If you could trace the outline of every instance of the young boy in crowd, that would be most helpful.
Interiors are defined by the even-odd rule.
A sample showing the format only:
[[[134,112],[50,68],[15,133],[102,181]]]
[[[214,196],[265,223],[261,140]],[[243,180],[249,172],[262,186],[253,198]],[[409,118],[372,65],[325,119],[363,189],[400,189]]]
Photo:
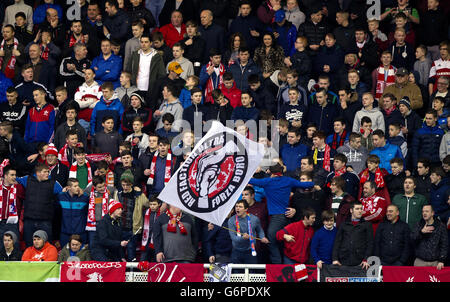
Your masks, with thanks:
[[[302,136],[302,137],[300,142],[305,145],[306,145],[311,148],[313,147],[313,135],[318,129],[316,124],[314,123],[308,123],[308,125],[306,127],[306,135]]]
[[[361,124],[360,133],[362,134],[361,139],[361,145],[366,148],[367,148],[369,152],[374,149],[372,138],[372,131],[373,133],[372,127],[372,123],[371,119],[367,116],[363,116],[361,120]]]
[[[413,70],[419,74],[419,79],[418,84],[420,84],[426,87],[428,85],[429,73],[433,63],[430,58],[426,57],[428,52],[427,47],[423,45],[418,45],[415,52],[416,59]]]
[[[230,105],[234,108],[238,107],[242,105],[241,100],[241,95],[242,91],[236,87],[236,85],[235,81],[231,72],[225,72],[223,75],[223,83],[219,85],[219,88],[227,99],[230,101]]]
[[[282,146],[287,143],[287,136],[289,129],[289,121],[284,118],[280,118],[278,121],[278,128],[277,126],[278,133],[279,134],[275,136],[279,139],[278,144],[279,150],[281,150]]]
[[[398,123],[393,123],[389,125],[389,137],[388,142],[391,144],[397,145],[400,149],[402,152],[403,157],[406,158],[408,150],[407,142],[402,133],[401,132],[401,125]]]
[[[121,134],[114,130],[115,124],[114,118],[108,115],[103,117],[102,122],[103,131],[100,131],[96,133],[93,145],[94,150],[96,150],[96,153],[109,153],[111,156],[111,158],[116,158],[119,154],[119,145],[123,140]]]
[[[337,229],[334,225],[335,221],[335,213],[331,210],[327,210],[322,212],[322,216],[323,227],[316,231],[312,239],[311,244],[311,255],[317,267],[321,269],[323,264],[332,264],[332,258],[333,244],[337,233]]]
[[[148,136],[147,134],[142,132],[143,126],[144,125],[142,119],[139,117],[135,117],[132,125],[134,133],[126,137],[125,141],[127,141],[131,142],[132,150],[131,150],[133,158],[137,159],[146,149],[148,146]]]
[[[376,185],[376,189],[377,195],[383,197],[387,202],[387,204],[390,204],[390,198],[386,183],[386,176],[389,174],[386,169],[380,167],[380,158],[376,155],[370,154],[367,159],[367,168],[359,174],[360,182],[358,198],[357,200],[360,200],[363,190],[363,186],[366,181],[375,181]]]
[[[70,168],[73,163],[75,162],[74,149],[77,147],[84,147],[78,140],[78,134],[76,130],[75,129],[71,129],[66,132],[66,142],[64,146],[59,150],[58,155],[58,160],[63,164]]]
[[[404,181],[406,177],[406,174],[404,170],[404,166],[403,159],[396,157],[397,158],[392,158],[390,161],[391,171],[392,169],[392,174],[387,175],[385,178],[387,184],[387,188],[389,192],[390,197],[391,201],[395,195],[404,193]]]
[[[100,176],[104,178],[105,178],[107,187],[108,186],[114,186],[114,172],[110,169],[109,164],[105,161],[107,160],[101,160],[95,164],[96,168],[95,172],[94,173],[95,176]]]
[[[175,118],[173,114],[169,113],[165,113],[162,117],[163,127],[157,130],[156,129],[156,134],[161,137],[165,137],[169,139],[170,143],[174,137],[180,134],[179,132],[175,131],[174,131],[172,127],[175,120]]]
[[[69,178],[73,178],[77,179],[79,183],[79,187],[84,190],[92,181],[93,176],[91,167],[90,163],[86,159],[86,153],[83,147],[75,147],[74,152],[74,156],[76,161],[70,166]]]
[[[160,208],[161,206],[161,202],[156,196],[152,196],[148,201],[148,204],[144,204],[143,202],[137,202],[135,211],[138,211],[138,213],[143,213],[146,207],[148,208],[143,216],[143,222],[141,219],[141,225],[143,226],[141,246],[141,249],[143,252],[141,256],[141,261],[156,262],[156,257],[153,242],[153,225],[156,219],[160,216],[161,212]]]
[[[310,254],[310,245],[314,232],[312,225],[314,224],[316,217],[314,210],[310,208],[304,208],[302,212],[303,219],[297,222],[293,222],[277,232],[276,235],[276,240],[284,242],[284,264],[295,264],[299,263],[304,264],[308,262]]]
[[[191,75],[187,77],[185,86],[181,91],[179,98],[180,102],[183,107],[183,109],[185,109],[190,106],[191,106],[191,90],[194,88],[200,88],[199,85],[199,78],[195,75]],[[203,103],[203,98],[202,101]]]
[[[344,143],[348,141],[350,132],[349,134],[346,129],[346,124],[344,119],[342,118],[335,118],[333,124],[334,129],[334,133],[328,136],[325,141],[332,149],[337,150],[339,147],[344,145]]]

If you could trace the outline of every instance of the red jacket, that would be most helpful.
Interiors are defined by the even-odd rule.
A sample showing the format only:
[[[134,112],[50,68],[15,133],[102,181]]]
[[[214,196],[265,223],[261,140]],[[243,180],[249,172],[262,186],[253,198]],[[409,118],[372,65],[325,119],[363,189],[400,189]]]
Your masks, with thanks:
[[[308,261],[310,253],[310,243],[314,234],[314,229],[310,226],[306,228],[302,220],[301,221],[295,222],[288,225],[284,228],[280,230],[276,233],[276,239],[279,241],[284,241],[284,254],[289,258],[296,261],[298,263],[304,264]],[[284,234],[294,235],[295,242],[287,242],[283,239]]]
[[[228,89],[222,83],[219,87],[220,91],[221,90],[225,97],[229,99],[230,103],[230,105],[234,108],[239,107],[237,106],[242,106],[241,99],[241,90],[239,90],[236,86],[236,82],[234,82],[232,88]]]
[[[175,43],[182,40],[184,37],[185,32],[186,34],[186,28],[185,24],[182,24],[180,34],[178,31],[170,22],[169,24],[162,26],[159,30],[163,35],[166,44],[171,48],[172,48]]]
[[[372,201],[372,197],[365,198],[361,198],[360,201],[363,205],[363,209],[365,212],[362,217],[367,221],[372,223],[374,234],[375,234],[378,226],[383,220],[383,219],[386,214],[387,206],[387,200],[378,194],[376,192]]]

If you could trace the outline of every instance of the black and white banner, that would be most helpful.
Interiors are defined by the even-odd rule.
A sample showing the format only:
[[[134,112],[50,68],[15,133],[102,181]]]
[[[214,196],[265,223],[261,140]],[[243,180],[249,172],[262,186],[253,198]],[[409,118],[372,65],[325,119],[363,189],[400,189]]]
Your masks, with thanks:
[[[264,153],[264,146],[247,138],[218,122],[214,122],[211,128],[207,133],[196,145],[189,156],[172,177],[158,197],[163,201],[197,217],[217,225],[221,225],[234,206],[240,195],[262,160]]]

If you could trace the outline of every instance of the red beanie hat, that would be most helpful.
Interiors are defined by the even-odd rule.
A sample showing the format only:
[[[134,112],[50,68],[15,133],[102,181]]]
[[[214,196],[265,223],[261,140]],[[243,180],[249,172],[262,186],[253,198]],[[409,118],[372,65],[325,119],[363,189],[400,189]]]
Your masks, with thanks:
[[[45,153],[45,157],[46,156],[50,154],[57,156],[58,156],[58,151],[55,146],[54,144],[49,144],[47,149]]]
[[[113,200],[112,200],[109,206],[109,213],[110,215],[114,213],[114,211],[118,209],[119,208],[123,208],[121,203],[119,201]]]

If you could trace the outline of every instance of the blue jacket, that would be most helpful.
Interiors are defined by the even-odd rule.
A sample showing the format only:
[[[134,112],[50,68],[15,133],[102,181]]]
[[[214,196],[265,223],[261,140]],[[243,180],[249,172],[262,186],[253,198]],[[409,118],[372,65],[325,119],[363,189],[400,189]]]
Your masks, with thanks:
[[[285,21],[285,23],[281,26],[279,26],[275,21],[270,28],[269,26],[267,31],[272,32],[277,32],[279,33],[279,37],[277,39],[277,44],[281,46],[284,50],[284,53],[286,57],[290,55],[292,48],[294,48],[294,44],[297,37],[297,30],[295,26],[291,22],[287,21]]]
[[[440,181],[438,185],[432,184],[430,194],[430,203],[434,210],[436,215],[440,217],[448,216],[448,211],[450,210],[450,206],[447,203],[450,191],[449,180],[448,178],[445,178]],[[445,224],[447,219],[442,220]]]
[[[284,214],[289,203],[290,194],[293,188],[309,188],[315,185],[313,182],[301,182],[293,178],[284,176],[278,176],[278,177],[258,179],[253,178],[249,181],[249,185],[250,184],[262,187],[264,190],[266,195],[267,205],[269,215]]]
[[[237,106],[239,107],[234,108],[231,118],[233,121],[242,120],[246,123],[249,119],[250,120],[258,121],[259,117],[259,110],[255,107],[246,108],[242,106]]]
[[[6,91],[9,87],[14,86],[12,81],[4,75],[4,73],[0,71],[0,103],[2,103],[7,102],[6,95]]]
[[[191,92],[191,91],[186,88],[183,88],[181,91],[179,98],[180,102],[183,107],[183,109],[185,109],[190,106],[192,105]],[[201,104],[203,104],[204,99],[204,95],[202,93],[202,100]],[[196,86],[200,89],[203,89],[199,86]]]
[[[391,144],[388,142],[386,142],[385,146],[376,148],[371,151],[370,154],[377,155],[380,159],[380,167],[385,169],[390,173],[388,174],[392,174],[392,172],[390,164],[390,160],[397,157],[402,159],[403,160],[404,160],[403,155],[400,149],[397,145]]]
[[[103,83],[108,81],[114,83],[114,89],[120,87],[120,83],[119,79],[122,69],[123,61],[121,57],[117,56],[112,53],[110,57],[106,61],[104,58],[102,53],[100,56],[94,58],[90,67],[92,69],[98,68],[95,71],[95,79],[99,85],[102,85]]]
[[[310,252],[315,264],[320,260],[327,264],[332,264],[332,254],[334,242],[337,232],[337,228],[335,227],[331,230],[327,230],[324,226],[315,233],[312,239]]]
[[[99,102],[95,106],[92,112],[90,126],[90,130],[91,136],[94,136],[96,132],[103,131],[102,122],[103,117],[109,115],[114,118],[114,130],[122,134],[121,123],[121,118],[124,112],[124,108],[121,102],[118,98],[115,98],[110,105],[107,105],[104,100],[103,95]]]
[[[412,142],[411,151],[412,155],[413,165],[416,166],[419,157],[425,157],[429,159],[432,163],[440,163],[439,151],[440,143],[445,132],[437,125],[433,127],[426,126],[426,123],[422,127],[415,132]]]
[[[205,238],[203,240],[204,247],[205,253],[207,257],[218,255],[226,255],[231,256],[232,244],[231,239],[229,233],[229,231],[224,228],[214,225],[214,228],[210,231],[206,230],[205,229],[203,233]],[[225,219],[222,225],[224,227],[228,227],[228,219]]]
[[[245,67],[241,68],[240,62],[239,58],[235,63],[230,66],[228,71],[232,73],[233,75],[234,80],[236,84],[236,88],[240,89],[242,91],[249,90],[248,87],[248,77],[253,74],[259,75],[262,84],[263,80],[261,76],[263,74],[262,73],[260,69],[255,62],[251,59],[250,59]]]
[[[81,234],[86,232],[85,227],[86,227],[89,197],[86,193],[80,196],[76,195],[72,197],[68,192],[63,192],[58,194],[58,201],[61,207],[62,213],[61,232],[67,234]]]
[[[281,157],[286,167],[288,172],[295,171],[300,168],[301,164],[301,159],[306,156],[307,156],[309,152],[309,148],[305,145],[300,143],[293,145],[288,144],[284,144],[281,149]]]
[[[25,134],[24,138],[27,143],[34,142],[44,142],[49,143],[54,133],[55,117],[55,111],[52,105],[47,103],[44,107],[38,110],[36,106],[31,108],[28,113],[25,129]]]

